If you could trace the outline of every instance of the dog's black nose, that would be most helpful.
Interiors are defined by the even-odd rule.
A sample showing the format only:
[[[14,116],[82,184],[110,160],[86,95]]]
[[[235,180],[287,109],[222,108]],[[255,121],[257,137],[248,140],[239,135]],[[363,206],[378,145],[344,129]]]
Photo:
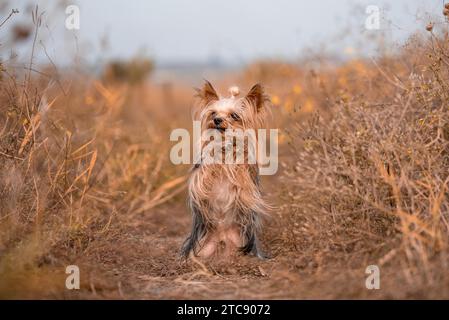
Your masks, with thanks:
[[[219,125],[223,122],[223,119],[221,118],[214,118],[214,124],[218,126]]]

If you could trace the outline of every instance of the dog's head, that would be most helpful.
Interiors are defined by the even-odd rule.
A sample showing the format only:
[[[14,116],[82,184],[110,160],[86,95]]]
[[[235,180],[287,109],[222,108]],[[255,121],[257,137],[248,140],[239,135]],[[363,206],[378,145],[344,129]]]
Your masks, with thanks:
[[[203,87],[197,90],[197,96],[200,102],[196,114],[196,118],[201,121],[202,130],[211,129],[215,129],[223,133],[228,129],[257,129],[263,126],[265,122],[267,97],[264,92],[263,87],[259,84],[254,85],[244,97],[239,98],[239,89],[236,87],[230,87],[230,97],[221,97],[213,87],[210,82],[205,81]]]

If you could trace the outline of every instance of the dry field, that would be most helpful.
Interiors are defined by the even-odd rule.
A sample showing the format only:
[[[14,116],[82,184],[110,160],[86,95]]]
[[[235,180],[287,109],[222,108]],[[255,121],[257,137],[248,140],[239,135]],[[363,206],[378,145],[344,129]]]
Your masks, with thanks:
[[[191,128],[190,111],[193,89],[180,83],[159,85],[150,81],[121,81],[109,75],[94,77],[78,69],[58,71],[52,65],[35,71],[29,60],[22,69],[3,61],[0,68],[0,298],[113,299],[188,299],[421,298],[449,298],[449,35],[444,31],[435,29],[413,37],[394,53],[371,60],[351,60],[346,63],[317,66],[311,61],[292,63],[277,61],[256,62],[240,72],[224,77],[216,85],[223,91],[232,83],[246,90],[256,82],[263,83],[271,96],[273,116],[270,127],[280,129],[279,154],[280,167],[277,175],[262,177],[263,192],[275,207],[267,222],[262,244],[273,257],[265,262],[247,256],[225,263],[181,262],[177,253],[189,230],[190,218],[185,202],[187,166],[174,166],[169,160],[169,134],[173,128]],[[65,289],[65,267],[74,264],[81,269],[81,290]],[[365,286],[367,265],[378,265],[381,272],[381,290],[368,290]]]

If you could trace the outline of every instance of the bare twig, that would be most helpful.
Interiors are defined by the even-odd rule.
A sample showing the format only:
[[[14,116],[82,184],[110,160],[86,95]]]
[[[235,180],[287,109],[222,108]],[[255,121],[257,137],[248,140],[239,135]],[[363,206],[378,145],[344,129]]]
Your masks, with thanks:
[[[0,23],[0,28],[15,14],[19,12],[18,9],[12,9],[10,13],[4,20],[4,21]]]

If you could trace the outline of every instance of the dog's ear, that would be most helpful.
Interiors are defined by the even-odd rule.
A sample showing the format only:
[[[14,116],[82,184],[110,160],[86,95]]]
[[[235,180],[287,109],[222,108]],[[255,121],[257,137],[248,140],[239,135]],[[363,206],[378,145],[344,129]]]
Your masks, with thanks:
[[[202,87],[203,88],[196,88],[196,97],[197,97],[203,101],[204,105],[207,105],[211,103],[211,102],[219,100],[219,97],[216,91],[213,87],[211,83],[209,81],[205,80],[205,82]]]
[[[254,106],[255,106],[257,112],[260,111],[263,107],[265,96],[263,87],[259,84],[255,84],[250,90],[246,96],[246,99]]]

